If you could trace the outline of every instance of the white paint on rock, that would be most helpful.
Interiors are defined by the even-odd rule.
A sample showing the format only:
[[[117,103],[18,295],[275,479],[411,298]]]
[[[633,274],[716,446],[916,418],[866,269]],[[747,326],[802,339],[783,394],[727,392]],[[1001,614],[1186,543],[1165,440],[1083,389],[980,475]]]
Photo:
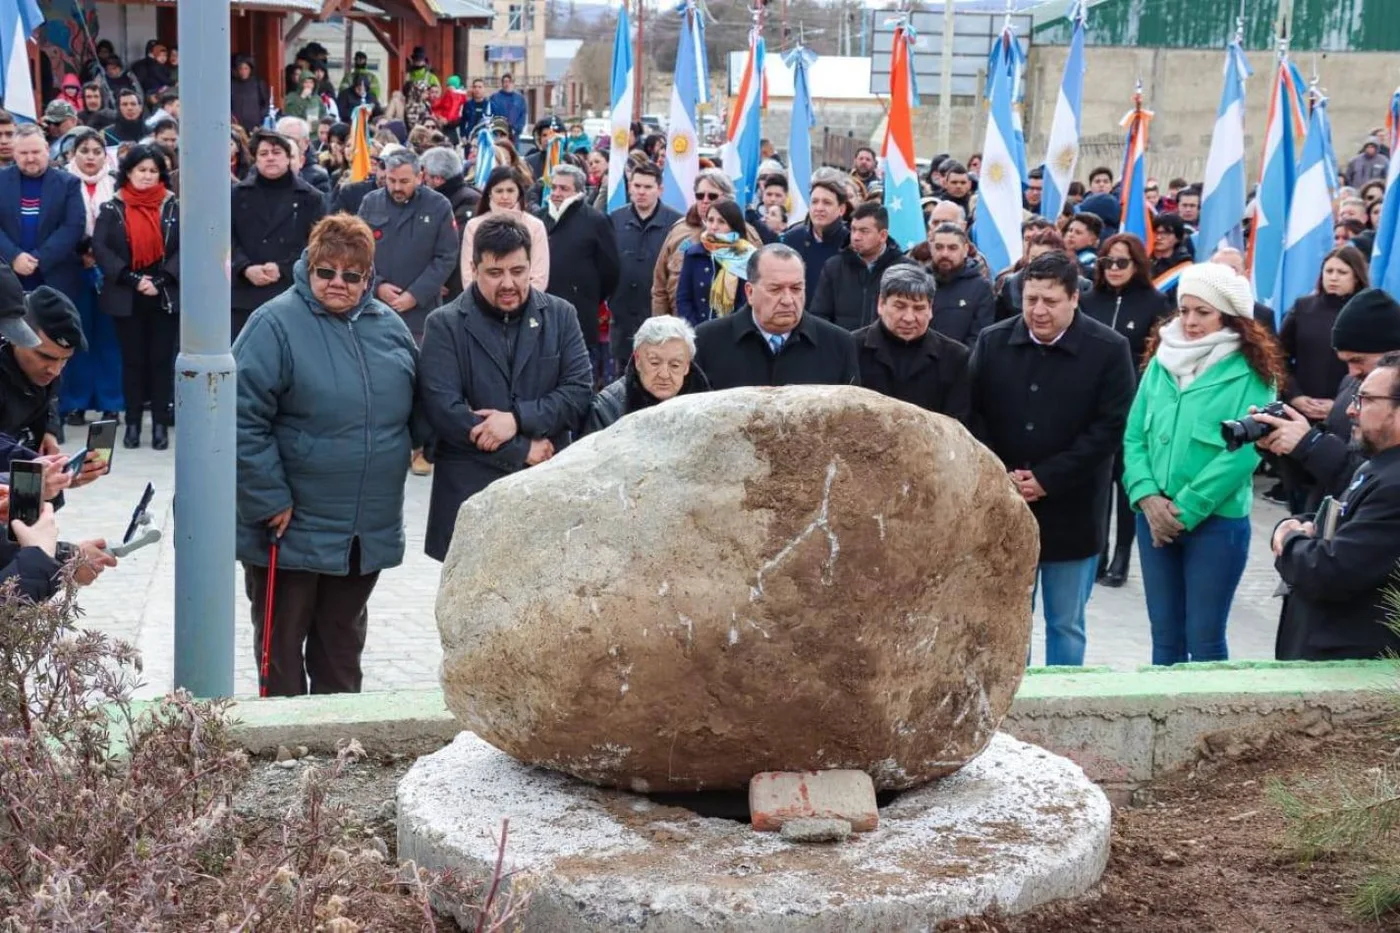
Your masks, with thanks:
[[[645,929],[649,933],[693,933],[697,931],[834,933],[924,931],[945,919],[981,913],[995,905],[1009,914],[1088,891],[1101,875],[1109,853],[1110,807],[1102,792],[1072,762],[998,732],[984,753],[953,775],[903,794],[881,812],[880,829],[833,846],[810,850],[728,820],[708,819],[520,764],[468,732],[444,750],[419,760],[404,778],[397,792],[399,854],[427,867],[456,869],[476,878],[489,873],[496,857],[495,839],[502,817],[511,819],[506,867],[534,891],[526,926],[540,933],[598,933]]]

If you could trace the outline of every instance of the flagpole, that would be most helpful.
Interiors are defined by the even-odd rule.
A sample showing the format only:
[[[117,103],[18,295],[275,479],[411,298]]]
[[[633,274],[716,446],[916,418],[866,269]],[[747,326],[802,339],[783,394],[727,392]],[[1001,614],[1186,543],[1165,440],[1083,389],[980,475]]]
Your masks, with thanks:
[[[943,38],[940,65],[940,105],[937,152],[949,152],[951,144],[952,76],[954,49],[955,23],[955,8],[951,0],[944,0]]]

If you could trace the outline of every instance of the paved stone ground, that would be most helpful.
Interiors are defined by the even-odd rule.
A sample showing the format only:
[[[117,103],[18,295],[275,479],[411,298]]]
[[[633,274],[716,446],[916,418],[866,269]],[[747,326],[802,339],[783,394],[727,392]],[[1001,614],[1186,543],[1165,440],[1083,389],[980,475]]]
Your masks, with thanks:
[[[145,659],[146,694],[156,694],[168,688],[173,680],[174,554],[171,544],[174,451],[158,452],[145,448],[115,451],[113,474],[70,495],[70,506],[60,513],[61,530],[66,540],[121,534],[147,480],[157,487],[152,512],[166,536],[162,544],[137,552],[83,593],[81,600],[90,625],[137,644]],[[370,627],[364,662],[366,691],[434,686],[441,653],[433,612],[440,567],[422,554],[430,479],[409,476],[407,483],[408,552],[403,566],[383,574],[370,603]],[[1257,497],[1249,563],[1233,607],[1228,630],[1231,656],[1242,659],[1272,658],[1279,602],[1272,597],[1276,579],[1267,543],[1271,528],[1284,513],[1281,507]],[[1086,663],[1130,669],[1150,662],[1150,639],[1137,561],[1123,589],[1097,588],[1088,606],[1088,645]],[[238,577],[238,605],[236,611],[236,691],[241,695],[257,692],[248,599],[244,596],[241,570],[233,569]],[[1032,659],[1044,662],[1044,624],[1038,613]],[[70,431],[69,452],[81,447],[82,431]]]

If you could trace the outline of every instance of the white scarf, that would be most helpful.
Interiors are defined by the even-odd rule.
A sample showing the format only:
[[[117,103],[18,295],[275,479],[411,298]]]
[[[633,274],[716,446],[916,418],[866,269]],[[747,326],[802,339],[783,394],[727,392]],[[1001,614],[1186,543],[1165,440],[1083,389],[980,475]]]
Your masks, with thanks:
[[[583,197],[582,192],[566,199],[561,203],[557,205],[551,200],[546,202],[549,215],[556,223],[564,212],[570,206]]]
[[[1185,336],[1180,319],[1176,317],[1159,331],[1159,344],[1155,358],[1176,380],[1179,389],[1184,390],[1209,368],[1240,349],[1240,334],[1227,327],[1192,341]]]
[[[69,172],[79,178],[82,183],[81,187],[86,213],[86,235],[91,237],[94,231],[97,217],[101,207],[114,196],[115,184],[110,172],[105,165],[96,175],[90,176],[80,171],[75,160],[67,166]],[[95,186],[91,192],[87,189],[90,184]]]

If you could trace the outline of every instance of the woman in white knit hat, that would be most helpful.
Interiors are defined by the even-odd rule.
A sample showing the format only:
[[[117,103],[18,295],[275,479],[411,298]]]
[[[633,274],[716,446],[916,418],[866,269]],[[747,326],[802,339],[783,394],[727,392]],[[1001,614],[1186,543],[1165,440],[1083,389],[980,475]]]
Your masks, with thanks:
[[[1281,352],[1266,330],[1253,320],[1253,293],[1247,280],[1222,264],[1196,264],[1183,272],[1177,294],[1178,311],[1149,342],[1142,381],[1130,412],[1125,435],[1123,485],[1137,514],[1137,537],[1153,645],[1152,664],[1227,659],[1226,624],[1233,596],[1247,562],[1253,477],[1260,458],[1253,445],[1227,451],[1220,424],[1271,402],[1287,374]]]

